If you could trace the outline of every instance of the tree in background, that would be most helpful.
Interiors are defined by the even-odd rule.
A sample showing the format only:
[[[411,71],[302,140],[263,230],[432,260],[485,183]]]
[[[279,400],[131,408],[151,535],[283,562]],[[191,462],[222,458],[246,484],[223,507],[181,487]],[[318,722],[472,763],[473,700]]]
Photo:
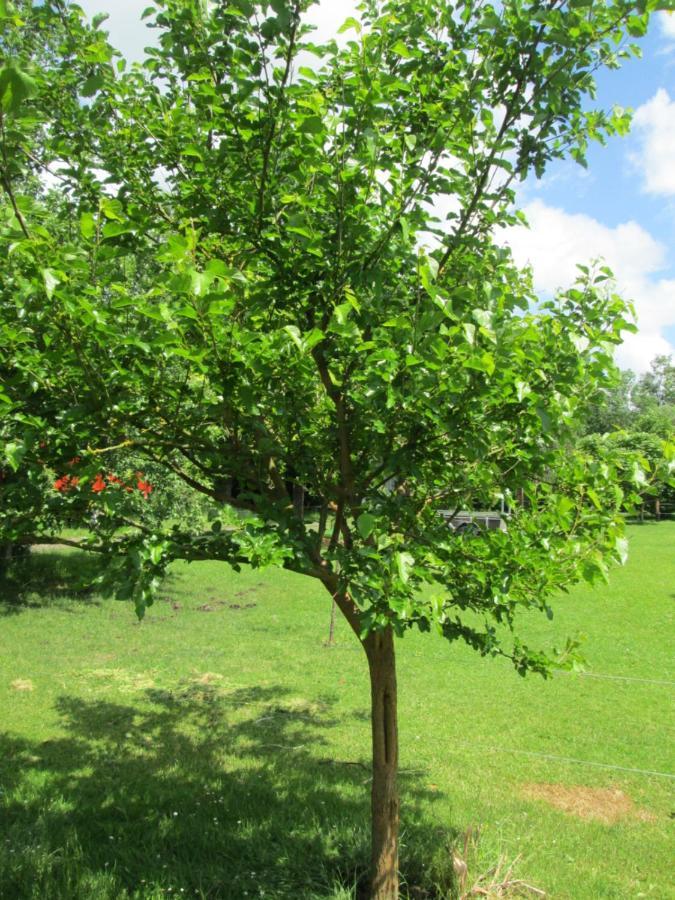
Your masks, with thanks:
[[[675,493],[673,479],[672,448],[675,432],[675,369],[669,356],[657,356],[652,362],[649,371],[638,377],[630,370],[619,372],[610,384],[603,386],[585,421],[586,436],[582,440],[582,446],[600,458],[604,448],[610,448],[610,452],[619,462],[624,489],[638,488],[633,498],[640,516],[644,517],[645,505],[650,505],[658,518],[675,510]]]
[[[670,356],[657,356],[652,362],[649,371],[639,378],[632,393],[631,399],[637,413],[635,427],[639,430],[653,432],[665,437],[675,432],[675,367]]]
[[[619,371],[612,382],[601,389],[596,402],[586,418],[585,429],[586,434],[607,433],[617,430],[623,430],[654,433],[664,438],[671,437],[675,428],[675,367],[670,356],[657,356],[652,361],[649,371],[639,376],[630,370]]]
[[[608,562],[625,558],[620,475],[610,452],[600,460],[575,444],[577,425],[612,369],[612,351],[629,325],[626,305],[613,292],[606,272],[588,276],[550,302],[537,304],[528,280],[497,241],[499,229],[516,221],[514,183],[568,155],[583,163],[587,141],[626,131],[628,115],[587,109],[598,66],[615,67],[635,50],[625,39],[644,34],[655,3],[509,0],[501,4],[415,0],[362,3],[360,21],[348,20],[346,45],[316,45],[302,19],[311,0],[208,4],[195,0],[160,0],[146,12],[160,36],[144,63],[128,68],[112,51],[97,19],[90,27],[77,6],[54,0],[36,6],[1,2],[0,136],[2,280],[0,286],[0,429],[7,465],[27,482],[79,456],[77,490],[94,494],[103,522],[82,545],[107,555],[114,588],[144,614],[171,560],[217,559],[235,566],[275,564],[317,580],[338,605],[365,651],[371,687],[373,764],[371,897],[392,899],[398,895],[398,749],[395,638],[414,628],[468,643],[484,656],[506,656],[521,674],[572,661],[574,646],[550,655],[524,645],[517,637],[517,613],[528,608],[549,612],[549,596],[583,578],[606,577]],[[179,479],[191,491],[242,513],[234,527],[165,527],[140,519],[130,528],[124,491],[92,489],[117,453],[127,453]],[[475,497],[510,501],[519,494],[529,501],[515,508],[507,531],[453,536],[438,512],[470,507]],[[296,513],[299,486],[322,507],[319,529]],[[40,187],[47,171],[58,183],[58,202]],[[438,197],[451,198],[446,217],[434,213]]]

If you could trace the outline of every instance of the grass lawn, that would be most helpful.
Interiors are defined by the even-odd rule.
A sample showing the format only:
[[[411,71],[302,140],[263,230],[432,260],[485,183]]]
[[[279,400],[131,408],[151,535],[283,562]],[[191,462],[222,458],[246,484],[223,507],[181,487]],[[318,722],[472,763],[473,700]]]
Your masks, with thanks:
[[[98,898],[351,898],[368,857],[369,691],[364,657],[344,622],[338,622],[336,647],[327,648],[329,600],[317,584],[280,570],[235,574],[222,563],[176,566],[159,602],[139,625],[130,606],[77,592],[77,579],[88,562],[77,552],[36,552],[0,590],[0,899]],[[464,647],[414,633],[399,642],[404,897],[453,896],[452,850],[467,851],[468,889],[501,860],[501,878],[513,862],[513,875],[557,898],[675,898],[672,882],[673,738],[672,610],[675,585],[675,522],[632,527],[630,563],[613,574],[611,585],[559,597],[554,622],[532,617],[522,625],[528,639],[549,645],[581,630],[590,674],[520,679],[505,662],[481,659]]]

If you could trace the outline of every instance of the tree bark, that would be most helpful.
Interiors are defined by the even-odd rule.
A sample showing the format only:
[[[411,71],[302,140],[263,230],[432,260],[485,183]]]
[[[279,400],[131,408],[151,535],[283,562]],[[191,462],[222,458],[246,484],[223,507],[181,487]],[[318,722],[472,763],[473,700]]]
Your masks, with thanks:
[[[371,900],[397,900],[399,893],[398,869],[399,803],[397,780],[398,763],[397,687],[396,682],[394,639],[392,627],[371,634],[363,642],[369,663],[371,688],[371,715],[373,760],[371,805],[372,823],[371,866]]]
[[[399,900],[398,853],[399,826],[398,759],[397,684],[396,677],[394,636],[392,628],[368,634],[365,638],[361,638],[361,627],[358,609],[349,595],[339,590],[337,579],[333,577],[326,580],[326,586],[333,596],[335,602],[364,648],[369,665],[371,692],[372,777],[371,804],[371,871],[370,900]]]
[[[331,611],[330,618],[328,639],[327,644],[330,646],[334,644],[335,621],[336,617],[336,609],[337,605],[335,599],[332,599],[331,606]]]

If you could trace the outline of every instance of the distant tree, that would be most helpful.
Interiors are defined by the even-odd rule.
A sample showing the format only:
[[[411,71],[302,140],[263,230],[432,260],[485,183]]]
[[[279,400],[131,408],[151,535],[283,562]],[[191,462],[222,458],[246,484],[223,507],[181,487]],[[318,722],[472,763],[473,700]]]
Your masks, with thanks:
[[[653,432],[615,431],[610,433],[589,435],[581,441],[582,448],[590,452],[599,462],[608,457],[614,461],[627,507],[631,512],[643,514],[645,504],[651,504],[655,513],[660,516],[663,505],[670,511],[675,499],[675,446],[671,440],[664,440]]]
[[[635,410],[632,400],[632,396],[636,381],[635,373],[630,370],[623,370],[615,373],[614,377],[601,387],[589,409],[584,420],[584,433],[589,434],[599,434],[608,433],[618,429],[629,429],[634,422],[635,418]]]
[[[638,379],[632,393],[632,399],[635,409],[635,430],[650,431],[664,436],[675,433],[675,367],[670,356],[657,356],[651,363],[650,370]]]
[[[496,230],[517,221],[513,183],[568,155],[582,162],[588,141],[627,130],[627,114],[588,110],[595,70],[633,53],[624,38],[643,35],[657,3],[508,0],[498,4],[433,0],[366,1],[345,45],[315,45],[302,19],[310,0],[159,1],[149,11],[160,38],[143,65],[125,69],[97,23],[90,27],[77,6],[58,1],[3,3],[0,84],[0,267],[0,431],[7,464],[27,482],[79,455],[76,492],[53,497],[78,509],[77,491],[94,496],[107,527],[97,528],[86,546],[108,555],[111,580],[143,615],[172,559],[219,559],[234,565],[280,564],[325,586],[363,646],[370,676],[373,761],[371,897],[392,899],[398,895],[397,693],[394,637],[414,627],[466,642],[483,655],[509,657],[518,672],[547,672],[555,659],[522,644],[515,625],[519,610],[548,609],[549,596],[581,578],[605,577],[608,562],[625,556],[616,460],[574,447],[577,423],[612,368],[612,352],[628,325],[625,303],[591,275],[549,302],[536,304],[530,283],[495,241]],[[119,533],[128,516],[126,492],[97,481],[108,459],[126,451],[178,477],[191,490],[246,513],[235,529],[139,526]],[[508,530],[458,538],[449,532],[438,510],[464,508],[476,497],[512,498],[520,492],[530,501],[514,510]],[[322,506],[320,531],[293,509],[293,485],[299,485]],[[50,201],[30,186],[49,169],[59,182],[62,201],[55,221]],[[432,203],[442,195],[452,200],[448,217],[439,222]],[[0,535],[16,527],[0,512]]]

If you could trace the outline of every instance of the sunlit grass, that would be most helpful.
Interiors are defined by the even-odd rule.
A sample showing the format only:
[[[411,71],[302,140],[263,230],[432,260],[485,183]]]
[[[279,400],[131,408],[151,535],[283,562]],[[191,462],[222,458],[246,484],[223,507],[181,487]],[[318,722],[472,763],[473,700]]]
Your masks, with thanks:
[[[3,582],[0,623],[0,898],[265,897],[348,898],[365,870],[368,840],[368,685],[364,657],[345,624],[338,622],[336,647],[326,647],[331,600],[315,582],[280,571],[234,573],[221,563],[176,566],[159,602],[139,625],[130,606],[97,598],[77,585],[85,567],[101,565],[76,553],[36,553]],[[453,846],[463,855],[464,834],[470,826],[468,887],[500,860],[517,860],[513,875],[559,898],[670,897],[669,834],[673,780],[653,773],[672,773],[672,604],[675,581],[675,523],[632,528],[632,558],[606,588],[580,589],[558,600],[554,622],[532,617],[523,626],[530,643],[560,644],[568,634],[583,631],[590,673],[618,678],[561,675],[549,681],[519,678],[508,666],[429,636],[411,635],[399,643],[404,878],[414,896],[451,896]],[[565,812],[550,804],[551,796],[586,796],[578,787],[604,790],[590,814],[602,813],[602,799],[621,798],[623,812],[612,822],[581,817],[588,809]]]

